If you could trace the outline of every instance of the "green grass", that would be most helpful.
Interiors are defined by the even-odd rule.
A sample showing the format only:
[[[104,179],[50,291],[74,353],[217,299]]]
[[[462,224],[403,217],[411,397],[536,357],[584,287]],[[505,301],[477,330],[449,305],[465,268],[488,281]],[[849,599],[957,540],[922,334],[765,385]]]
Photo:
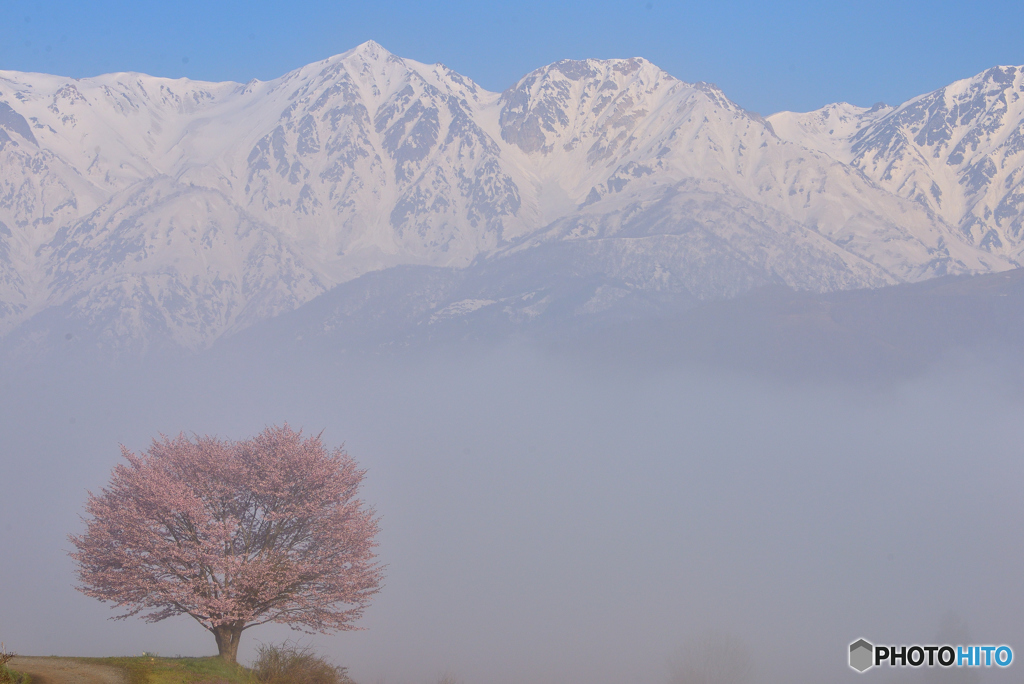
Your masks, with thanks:
[[[5,684],[31,684],[31,678],[27,675],[11,670],[5,665],[0,665],[0,683]]]
[[[262,646],[253,671],[238,664],[230,664],[217,657],[161,657],[149,654],[135,657],[65,658],[67,660],[115,668],[125,673],[129,684],[261,684],[280,684],[354,684],[345,673],[345,669],[331,665],[307,647],[301,647],[287,642],[280,646]],[[5,666],[0,665],[0,684],[31,684],[30,677],[8,671]]]
[[[85,662],[107,665],[121,669],[127,673],[129,684],[254,684],[256,680],[249,670],[239,665],[228,664],[218,657],[193,658],[189,657],[170,658],[151,656],[132,657],[84,658],[75,659]]]

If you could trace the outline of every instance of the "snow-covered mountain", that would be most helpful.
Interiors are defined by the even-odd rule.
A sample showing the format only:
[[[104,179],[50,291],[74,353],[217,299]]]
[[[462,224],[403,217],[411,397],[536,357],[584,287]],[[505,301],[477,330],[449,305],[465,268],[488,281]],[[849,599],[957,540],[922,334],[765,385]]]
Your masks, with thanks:
[[[1019,262],[1024,251],[1024,67],[1000,66],[913,99],[895,108],[881,104],[868,109],[838,103],[804,115],[784,111],[768,118],[782,138],[823,152],[864,172],[873,182],[895,194],[924,205],[956,229],[957,237],[991,254]]]
[[[727,298],[770,283],[819,292],[880,286],[942,275],[1006,270],[1020,261],[1024,133],[1020,68],[995,69],[893,109],[838,105],[808,114],[781,113],[766,120],[742,110],[713,85],[683,83],[643,59],[562,61],[529,74],[504,93],[491,93],[443,66],[404,61],[371,42],[268,82],[204,83],[121,73],[80,80],[0,71],[0,331],[29,342],[85,328],[115,347],[145,347],[158,342],[193,349],[266,318],[291,310],[342,283],[400,265],[462,270],[472,264],[476,287],[537,304],[553,275],[576,275],[596,285],[572,311],[593,312],[633,294],[680,300]],[[462,291],[450,302],[442,289],[424,301],[446,317],[491,299]]]

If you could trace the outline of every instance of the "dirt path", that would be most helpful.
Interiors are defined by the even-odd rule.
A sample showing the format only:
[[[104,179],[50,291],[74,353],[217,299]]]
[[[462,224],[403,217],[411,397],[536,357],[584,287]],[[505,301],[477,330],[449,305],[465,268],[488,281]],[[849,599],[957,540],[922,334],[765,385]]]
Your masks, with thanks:
[[[10,668],[31,675],[33,684],[127,684],[127,679],[120,670],[107,666],[81,662],[67,658],[17,656],[8,664]]]

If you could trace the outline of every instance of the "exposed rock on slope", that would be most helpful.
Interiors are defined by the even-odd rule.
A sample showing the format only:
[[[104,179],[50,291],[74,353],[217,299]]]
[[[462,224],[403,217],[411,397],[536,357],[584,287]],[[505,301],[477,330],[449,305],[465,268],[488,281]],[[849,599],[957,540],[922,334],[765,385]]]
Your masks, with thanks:
[[[992,272],[1014,267],[1020,259],[1024,172],[1024,109],[1020,68],[998,68],[895,108],[836,105],[808,114],[781,113],[766,120],[742,110],[713,85],[680,82],[643,59],[563,61],[535,71],[499,95],[442,66],[400,59],[372,42],[269,82],[203,83],[120,73],[79,80],[0,71],[0,335],[20,326],[20,339],[36,339],[61,327],[88,329],[112,347],[145,348],[156,341],[190,349],[289,310],[363,274],[405,264],[457,269],[475,264],[514,263],[522,296],[539,291],[550,272],[591,273],[630,292],[682,301],[730,297],[771,282],[818,292],[879,286],[947,274]],[[437,297],[438,312],[454,304]]]
[[[997,67],[911,100],[898,107],[877,106],[867,110],[847,105],[831,105],[810,114],[779,113],[768,118],[781,136],[803,146],[818,149],[858,169],[883,188],[928,208],[955,229],[956,237],[988,253],[1019,262],[1024,246],[1024,67],[1007,66]]]

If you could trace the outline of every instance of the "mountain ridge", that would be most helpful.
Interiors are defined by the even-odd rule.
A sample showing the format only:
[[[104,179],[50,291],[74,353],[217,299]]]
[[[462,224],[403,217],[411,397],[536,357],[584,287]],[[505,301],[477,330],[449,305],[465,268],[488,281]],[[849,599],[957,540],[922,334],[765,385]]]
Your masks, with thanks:
[[[834,105],[803,115],[781,113],[764,118],[741,109],[714,85],[680,81],[644,59],[564,60],[535,70],[502,93],[492,93],[445,67],[404,60],[371,41],[269,81],[211,83],[115,73],[84,80],[0,71],[0,333],[30,339],[42,320],[74,319],[102,332],[111,345],[143,350],[157,339],[191,350],[286,311],[361,275],[405,264],[460,269],[481,261],[513,260],[523,272],[521,296],[538,289],[546,270],[564,268],[593,272],[627,290],[686,300],[732,297],[769,283],[820,292],[913,282],[939,275],[998,272],[1018,266],[1024,198],[1024,161],[1013,143],[1015,121],[1024,132],[1024,106],[1017,101],[1020,67],[1000,67],[889,109]],[[906,161],[914,142],[907,131],[930,121],[936,133],[918,147],[957,152],[948,142],[975,135],[977,143],[951,172],[992,196],[976,213],[965,213],[919,196],[927,175],[946,166]],[[548,263],[538,247],[572,242],[573,263]],[[985,133],[998,115],[1001,82],[1006,106],[998,127],[1003,143],[987,149]]]
[[[805,114],[784,112],[768,117],[785,136],[826,151],[826,147],[836,159],[862,170],[871,179],[892,192],[929,207],[958,230],[970,243],[1019,261],[1022,250],[1022,209],[1024,205],[1024,177],[1021,172],[1021,161],[1024,156],[1024,66],[997,66],[929,93],[920,95],[896,107],[864,109],[848,106],[842,117],[832,117],[836,104]],[[802,137],[800,129],[816,128],[817,123],[836,118],[843,119],[855,128],[834,128],[824,135],[820,129]]]

